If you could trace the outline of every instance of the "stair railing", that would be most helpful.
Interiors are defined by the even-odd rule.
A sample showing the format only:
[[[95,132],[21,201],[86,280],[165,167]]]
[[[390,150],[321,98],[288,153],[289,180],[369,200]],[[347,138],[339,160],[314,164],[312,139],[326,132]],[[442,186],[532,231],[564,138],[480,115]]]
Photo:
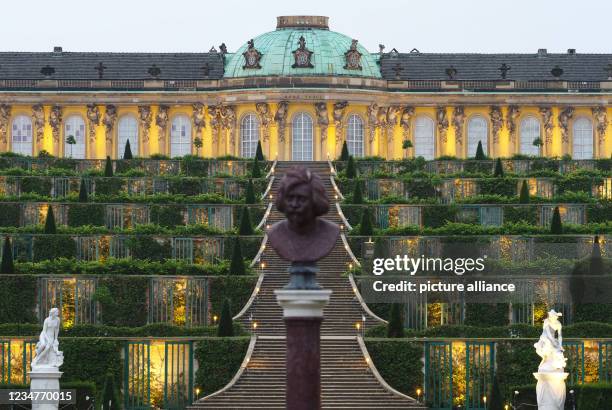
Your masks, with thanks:
[[[356,266],[360,267],[362,265],[361,264],[357,258],[356,258],[351,249],[346,238],[345,234],[341,232],[340,235],[342,241],[345,249],[349,255],[352,261]]]
[[[270,179],[266,189],[262,194],[261,196],[261,200],[266,200],[264,199],[268,196],[269,192],[270,191],[275,178],[275,176],[272,176]]]
[[[335,205],[338,213],[342,221],[342,222],[346,227],[348,231],[352,230],[353,229],[343,213],[342,209],[341,208],[340,203],[336,202]]]
[[[273,163],[268,173],[267,173],[265,177],[266,179],[270,177],[273,173],[274,175],[276,165],[278,161],[278,159],[276,158]]]
[[[369,316],[378,321],[385,324],[389,322],[381,318],[369,309],[363,298],[360,293],[352,273],[349,273],[349,281],[351,285],[353,291],[357,300],[361,306],[361,307]]]
[[[344,200],[345,198],[344,196],[338,187],[335,182],[335,179],[333,175],[330,175],[330,180],[333,188],[336,194],[340,200]]]
[[[330,172],[332,175],[336,175],[337,173],[334,166],[333,165],[332,161],[330,159],[329,152],[327,155],[327,162],[329,166],[330,170]]]
[[[246,354],[241,365],[239,369],[231,380],[227,385],[213,393],[197,401],[204,401],[208,399],[218,395],[226,391],[235,385],[238,380],[246,370],[251,358],[257,341],[257,336],[252,334],[250,341]]]
[[[263,228],[268,218],[273,206],[273,202],[269,202],[265,212],[261,220],[255,229],[258,230]]]
[[[256,298],[261,288],[265,274],[261,273],[259,276],[254,288],[248,300],[243,307],[240,312],[233,317],[233,320],[238,320],[245,315],[248,310],[254,305]]]
[[[357,336],[357,340],[365,360],[367,364],[369,369],[382,387],[391,393],[402,398],[411,400],[413,400],[416,404],[417,400],[398,391],[392,387],[383,379],[378,371],[375,366],[371,358],[363,340],[362,336]]]

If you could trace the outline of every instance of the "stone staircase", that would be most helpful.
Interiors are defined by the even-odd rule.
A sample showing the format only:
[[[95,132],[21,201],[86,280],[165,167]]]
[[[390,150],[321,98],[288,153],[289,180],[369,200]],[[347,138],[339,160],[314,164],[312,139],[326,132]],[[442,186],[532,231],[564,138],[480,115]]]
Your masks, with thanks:
[[[324,318],[321,330],[321,368],[322,406],[326,409],[423,409],[424,407],[413,399],[395,392],[378,379],[367,361],[358,339],[364,329],[381,323],[379,319],[370,315],[362,308],[348,278],[341,275],[353,262],[340,237],[332,252],[318,263],[320,271],[316,278],[322,287],[333,291],[330,302],[324,311]],[[282,310],[276,301],[274,290],[283,288],[290,279],[287,270],[289,263],[279,258],[273,249],[266,247],[261,256],[259,263],[263,277],[258,292],[250,305],[237,319],[256,336],[255,346],[243,372],[234,384],[193,404],[193,409],[284,409],[285,381],[285,329],[282,317]],[[334,205],[336,195],[330,180],[331,171],[327,162],[301,162],[296,165],[305,166],[321,176],[331,203],[330,211],[325,218],[341,225],[342,221]],[[278,162],[275,169],[275,179],[271,188],[269,201],[275,197],[282,177],[288,169],[297,164],[293,162]],[[285,217],[273,207],[265,224],[270,226]]]

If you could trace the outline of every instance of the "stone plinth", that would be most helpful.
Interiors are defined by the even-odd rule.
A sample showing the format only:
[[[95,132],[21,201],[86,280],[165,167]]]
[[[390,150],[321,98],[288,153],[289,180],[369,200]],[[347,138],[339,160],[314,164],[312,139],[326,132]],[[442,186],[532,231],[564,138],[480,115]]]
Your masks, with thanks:
[[[277,301],[283,309],[283,314],[286,327],[286,344],[287,348],[286,359],[287,378],[286,383],[286,408],[294,410],[315,410],[321,408],[320,364],[320,328],[323,317],[323,310],[329,301],[332,290],[276,290]]]
[[[31,381],[30,386],[30,391],[60,392],[60,385],[59,380],[63,373],[59,371],[57,367],[41,367],[28,372]],[[33,399],[32,404],[32,410],[57,410],[59,407],[59,399],[55,402],[51,402],[44,400],[37,402]]]
[[[569,374],[570,373],[558,372],[538,372],[533,374],[537,381],[536,392],[537,394],[538,410],[563,410],[566,396],[566,388],[565,381]]]

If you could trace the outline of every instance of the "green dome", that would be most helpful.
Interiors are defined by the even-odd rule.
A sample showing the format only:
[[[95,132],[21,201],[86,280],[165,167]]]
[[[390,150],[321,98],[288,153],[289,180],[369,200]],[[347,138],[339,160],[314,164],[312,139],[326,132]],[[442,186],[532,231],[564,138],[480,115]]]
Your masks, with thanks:
[[[380,71],[375,56],[371,54],[361,45],[357,44],[357,49],[361,54],[360,64],[363,69],[345,69],[346,61],[345,54],[351,47],[352,39],[345,35],[322,28],[306,27],[281,27],[274,31],[266,33],[254,38],[254,46],[262,55],[260,62],[261,68],[243,68],[245,61],[243,54],[248,48],[248,44],[244,44],[236,53],[227,54],[224,77],[282,76],[343,76],[381,78]],[[295,61],[293,53],[298,47],[298,42],[301,36],[305,37],[306,48],[312,52],[311,61],[313,68],[291,68]]]

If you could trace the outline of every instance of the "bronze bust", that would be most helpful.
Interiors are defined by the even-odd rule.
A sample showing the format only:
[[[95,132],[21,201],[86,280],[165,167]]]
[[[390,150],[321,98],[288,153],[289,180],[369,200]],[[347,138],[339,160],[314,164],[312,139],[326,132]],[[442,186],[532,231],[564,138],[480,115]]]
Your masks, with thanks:
[[[329,211],[329,204],[322,181],[318,175],[303,167],[297,167],[289,170],[281,181],[279,191],[275,202],[276,208],[286,216],[285,220],[275,223],[268,233],[268,241],[281,258],[293,263],[289,270],[292,277],[288,288],[295,289],[319,289],[313,276],[318,270],[315,263],[330,253],[336,242],[340,231],[338,225],[320,217]]]

